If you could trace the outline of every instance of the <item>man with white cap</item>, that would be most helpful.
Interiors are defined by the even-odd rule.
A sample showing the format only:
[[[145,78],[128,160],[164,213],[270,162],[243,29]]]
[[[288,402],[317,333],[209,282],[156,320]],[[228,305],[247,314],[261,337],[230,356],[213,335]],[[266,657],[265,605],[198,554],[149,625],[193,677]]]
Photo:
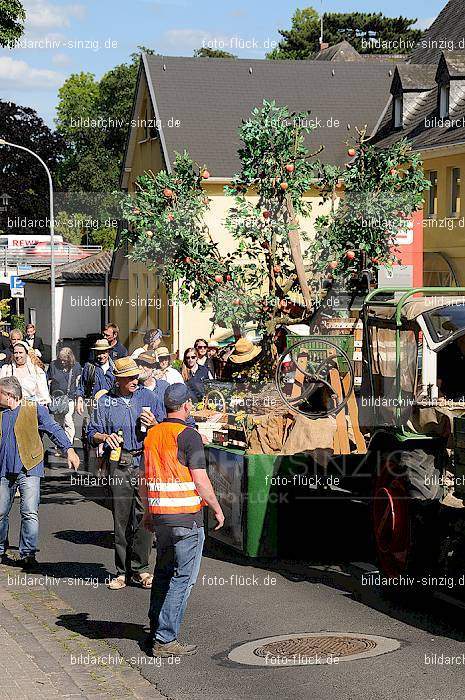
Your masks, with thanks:
[[[129,581],[145,588],[150,588],[153,578],[149,571],[149,556],[152,544],[152,536],[142,525],[144,510],[139,494],[139,467],[147,428],[163,420],[167,414],[161,397],[138,383],[140,371],[134,359],[130,357],[115,359],[114,377],[115,385],[111,391],[98,399],[87,433],[89,443],[95,446],[102,445],[109,464],[109,484],[112,497],[116,576],[108,582],[108,588],[115,591],[124,588]]]
[[[156,350],[156,355],[160,366],[159,377],[170,384],[179,383],[185,383],[180,372],[170,365],[170,353],[167,347],[161,347]]]

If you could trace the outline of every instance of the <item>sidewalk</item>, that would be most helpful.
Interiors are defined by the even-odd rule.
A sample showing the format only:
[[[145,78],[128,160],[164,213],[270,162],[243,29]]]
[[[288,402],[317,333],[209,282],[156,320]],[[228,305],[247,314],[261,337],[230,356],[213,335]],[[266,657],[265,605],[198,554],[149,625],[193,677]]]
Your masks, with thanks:
[[[155,686],[146,680],[120,656],[117,650],[104,641],[90,639],[59,624],[58,616],[76,613],[73,609],[52,591],[38,583],[44,577],[35,573],[25,574],[20,567],[0,565],[0,698],[7,700],[26,700],[56,698],[127,698],[142,699],[167,697],[158,692]],[[85,622],[81,628],[85,635]]]

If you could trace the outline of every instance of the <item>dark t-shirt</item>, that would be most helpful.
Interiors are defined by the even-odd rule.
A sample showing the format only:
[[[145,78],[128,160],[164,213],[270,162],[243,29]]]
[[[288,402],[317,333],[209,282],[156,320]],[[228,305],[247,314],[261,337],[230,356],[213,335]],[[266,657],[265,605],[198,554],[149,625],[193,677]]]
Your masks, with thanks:
[[[187,426],[177,437],[178,451],[178,460],[184,465],[192,469],[206,469],[205,453],[203,443],[200,434],[193,428],[189,426],[179,419],[171,418],[167,418],[164,422],[179,423]],[[154,525],[167,525],[173,527],[181,527],[192,528],[195,522],[199,528],[203,526],[203,509],[193,513],[167,514],[162,514],[152,515]]]

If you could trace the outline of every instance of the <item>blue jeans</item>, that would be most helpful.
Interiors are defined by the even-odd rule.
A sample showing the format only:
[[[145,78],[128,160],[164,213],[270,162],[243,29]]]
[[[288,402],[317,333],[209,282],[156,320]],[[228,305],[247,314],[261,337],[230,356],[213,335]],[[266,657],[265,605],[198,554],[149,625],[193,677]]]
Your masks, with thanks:
[[[19,552],[21,558],[35,554],[38,544],[38,534],[39,530],[38,511],[40,499],[40,476],[29,476],[23,471],[18,474],[7,475],[0,479],[0,555],[5,552],[5,545],[8,535],[9,515],[14,499],[17,487],[19,488],[20,496],[20,512],[21,520]]]
[[[156,546],[157,554],[151,593],[149,613],[151,632],[156,641],[167,643],[177,639],[189,596],[198,576],[205,537],[203,527],[199,527],[194,523],[193,528],[173,527],[162,525],[154,527],[156,538]]]

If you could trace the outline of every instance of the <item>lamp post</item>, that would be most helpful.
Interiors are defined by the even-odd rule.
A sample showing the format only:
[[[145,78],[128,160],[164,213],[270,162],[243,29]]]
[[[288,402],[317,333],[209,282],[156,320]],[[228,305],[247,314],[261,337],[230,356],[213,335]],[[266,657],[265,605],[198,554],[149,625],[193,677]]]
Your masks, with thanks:
[[[54,201],[53,182],[49,168],[39,155],[26,147],[11,143],[5,140],[0,138],[0,146],[9,146],[27,152],[38,160],[44,168],[47,174],[49,185],[49,198],[50,220],[50,245],[51,255],[50,259],[51,265],[51,360],[56,359],[56,342],[57,344],[56,333],[55,304],[55,272],[54,239]]]

